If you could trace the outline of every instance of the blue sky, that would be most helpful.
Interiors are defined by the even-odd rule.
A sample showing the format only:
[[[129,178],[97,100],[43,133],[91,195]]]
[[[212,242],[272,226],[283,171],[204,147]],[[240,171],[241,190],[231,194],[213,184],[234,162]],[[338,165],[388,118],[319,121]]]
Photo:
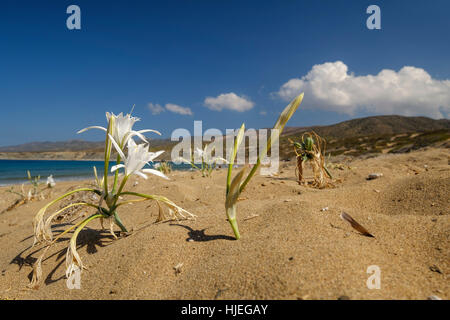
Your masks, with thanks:
[[[76,136],[76,131],[89,125],[105,125],[105,111],[128,112],[135,103],[134,114],[143,120],[135,128],[155,128],[168,137],[175,128],[186,128],[193,132],[193,120],[203,120],[203,128],[237,128],[244,120],[248,128],[270,127],[293,93],[299,90],[305,91],[305,102],[287,125],[296,126],[334,123],[352,118],[378,114],[426,115],[436,118],[447,117],[450,106],[450,40],[449,2],[445,0],[421,1],[365,1],[361,0],[325,1],[101,1],[84,0],[60,1],[7,1],[0,2],[0,32],[1,36],[0,65],[0,147],[34,141],[57,141],[71,139],[102,140],[102,134],[94,131]],[[68,30],[66,26],[66,7],[76,3],[81,9],[81,30]],[[366,7],[376,3],[381,9],[381,30],[369,30],[366,26]],[[168,110],[167,103],[189,109],[191,114],[181,114]],[[207,96],[224,108],[220,112],[204,102]],[[157,114],[151,114],[150,103],[165,110]],[[246,112],[228,109],[245,105]],[[225,100],[219,97],[234,93]],[[393,71],[379,74],[385,68]]]

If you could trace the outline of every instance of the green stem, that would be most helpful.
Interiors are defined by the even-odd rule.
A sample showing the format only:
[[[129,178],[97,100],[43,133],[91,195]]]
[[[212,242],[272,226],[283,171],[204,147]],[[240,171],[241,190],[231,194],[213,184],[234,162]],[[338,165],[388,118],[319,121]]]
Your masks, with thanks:
[[[118,216],[117,212],[114,212],[114,218],[115,222],[120,228],[122,232],[124,232],[128,233],[127,229],[126,228],[122,223],[122,221],[121,221],[119,216]]]
[[[89,203],[84,202],[81,202],[77,203],[72,203],[57,211],[49,216],[46,221],[45,225],[50,225],[51,222],[53,218],[65,210],[72,207],[77,206],[87,206],[95,208],[101,211],[102,209],[97,205],[96,205]]]
[[[54,200],[47,204],[44,208],[48,208],[49,207],[55,203],[75,193],[84,191],[88,191],[93,192],[99,195],[101,195],[101,192],[97,190],[89,188],[80,188],[67,193]]]
[[[238,240],[240,239],[240,235],[236,219],[236,205],[233,205],[233,206],[226,208],[226,212],[228,219],[229,222],[233,230],[236,240]]]
[[[118,180],[119,170],[116,170],[115,173],[113,189],[112,193],[114,194],[116,190],[118,182]],[[119,165],[121,161],[121,159],[120,155],[117,155],[117,157],[116,164]]]
[[[124,188],[129,177],[130,176],[125,175],[122,181],[118,191],[117,194],[113,194],[114,200],[114,201],[111,207],[109,207],[110,211],[116,211],[114,210],[118,207],[116,205],[119,199],[120,195],[122,192],[123,188]]]
[[[132,192],[122,192],[117,194],[119,195],[117,196],[126,195],[131,195],[140,197],[145,198],[151,200],[157,200],[161,201],[168,200],[168,199],[162,196],[158,196],[148,195],[140,193]]]
[[[128,175],[125,175],[123,179],[121,184],[117,193],[117,198],[118,200],[119,195],[121,194],[124,187],[125,187],[125,183],[126,184],[129,177]],[[116,203],[117,201],[116,199]]]
[[[109,162],[111,154],[112,142],[111,142],[108,134],[112,134],[112,130],[114,123],[114,118],[115,117],[111,116],[108,126],[107,132],[106,134],[105,145],[104,166],[104,180],[103,178],[104,183],[104,187],[105,195],[109,194],[108,193],[108,178]]]
[[[79,224],[77,229],[74,232],[72,236],[71,242],[73,238],[74,239],[75,242],[77,237],[79,233],[90,221],[91,221],[97,218],[100,218],[105,216],[102,214],[94,214],[84,220]]]
[[[230,224],[233,230],[236,240],[239,240],[240,238],[240,234],[238,229],[238,225],[237,224],[236,219],[229,219]]]

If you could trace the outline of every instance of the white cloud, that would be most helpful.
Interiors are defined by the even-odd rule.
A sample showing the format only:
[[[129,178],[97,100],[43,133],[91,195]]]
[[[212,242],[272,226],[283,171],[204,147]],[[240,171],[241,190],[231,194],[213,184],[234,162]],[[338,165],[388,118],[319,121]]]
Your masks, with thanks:
[[[186,107],[184,107],[174,104],[169,103],[165,105],[165,107],[166,109],[171,112],[183,115],[193,115],[193,114],[190,108]]]
[[[157,115],[161,113],[166,111],[166,110],[171,112],[183,115],[193,115],[193,113],[191,109],[187,107],[183,107],[175,104],[169,103],[167,103],[164,108],[161,105],[157,104],[149,103],[148,106],[149,109],[153,115]]]
[[[450,80],[440,80],[434,79],[423,69],[410,66],[405,66],[398,71],[383,69],[376,75],[356,76],[352,73],[348,73],[348,67],[340,61],[315,65],[304,77],[291,79],[280,87],[278,95],[285,100],[290,100],[300,93],[305,91],[305,100],[302,106],[353,115],[359,111],[364,111],[377,114],[397,114],[410,116],[421,115],[437,118],[449,117],[450,113]]]
[[[164,108],[161,105],[157,104],[149,103],[148,106],[149,109],[153,115],[157,115],[163,112],[164,112]]]
[[[263,116],[266,116],[267,114],[267,112],[265,111],[260,111],[259,114]]]
[[[217,111],[222,111],[223,109],[227,109],[236,111],[241,112],[247,111],[253,108],[254,104],[253,102],[244,97],[240,97],[234,93],[227,93],[225,94],[221,94],[216,97],[209,97],[205,98],[204,103],[206,107],[212,110]]]

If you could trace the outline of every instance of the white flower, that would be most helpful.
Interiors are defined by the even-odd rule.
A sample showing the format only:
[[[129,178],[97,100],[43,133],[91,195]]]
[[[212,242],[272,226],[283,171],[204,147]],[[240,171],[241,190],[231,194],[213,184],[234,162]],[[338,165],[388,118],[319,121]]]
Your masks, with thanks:
[[[203,150],[197,147],[195,151],[194,152],[194,156],[197,157],[202,158],[202,160],[205,155],[206,153],[206,148],[205,146],[205,150]]]
[[[145,165],[163,153],[165,151],[151,152],[148,151],[148,144],[140,144],[138,145],[131,139],[128,140],[128,153],[126,157],[118,144],[112,136],[110,136],[113,144],[123,160],[125,164],[121,164],[111,167],[111,173],[121,168],[125,168],[125,175],[128,176],[132,174],[135,174],[144,178],[147,179],[145,173],[149,173],[154,174],[163,178],[168,179],[164,174],[157,170],[151,169],[143,169]]]
[[[158,131],[150,129],[143,130],[137,131],[132,130],[133,125],[138,121],[140,121],[140,119],[136,117],[132,117],[131,114],[126,114],[125,116],[121,112],[118,116],[113,113],[106,112],[106,116],[108,124],[113,116],[114,120],[114,126],[112,129],[112,137],[122,149],[133,136],[137,136],[145,142],[147,141],[143,133],[149,132],[153,132],[159,135],[162,135]],[[107,132],[106,128],[99,126],[91,126],[81,130],[77,132],[78,134],[86,131],[92,129],[99,129]]]
[[[53,175],[50,175],[47,179],[47,186],[51,188],[53,188],[56,184],[54,178],[53,180]]]
[[[221,162],[228,163],[226,159],[217,156],[213,157],[211,155],[215,148],[215,146],[213,146],[211,150],[206,150],[209,146],[208,144],[203,150],[199,148],[197,148],[194,152],[194,159],[198,159],[199,158],[204,162],[210,165],[214,163]]]

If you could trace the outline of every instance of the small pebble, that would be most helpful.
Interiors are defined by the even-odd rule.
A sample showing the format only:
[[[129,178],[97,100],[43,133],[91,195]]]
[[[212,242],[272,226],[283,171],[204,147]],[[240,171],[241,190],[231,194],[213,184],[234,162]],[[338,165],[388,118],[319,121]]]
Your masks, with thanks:
[[[442,274],[442,272],[439,268],[438,266],[434,265],[433,265],[429,267],[430,270],[434,272]]]
[[[324,212],[322,211],[327,211],[330,209],[327,207],[325,207],[321,209],[320,211]]]
[[[383,176],[383,174],[381,173],[371,173],[370,175],[369,173],[367,180],[371,180],[376,179]]]
[[[178,263],[173,269],[175,270],[175,274],[177,275],[181,273],[181,269],[183,265],[183,263]]]
[[[441,298],[435,295],[432,295],[428,297],[428,300],[443,300]]]

